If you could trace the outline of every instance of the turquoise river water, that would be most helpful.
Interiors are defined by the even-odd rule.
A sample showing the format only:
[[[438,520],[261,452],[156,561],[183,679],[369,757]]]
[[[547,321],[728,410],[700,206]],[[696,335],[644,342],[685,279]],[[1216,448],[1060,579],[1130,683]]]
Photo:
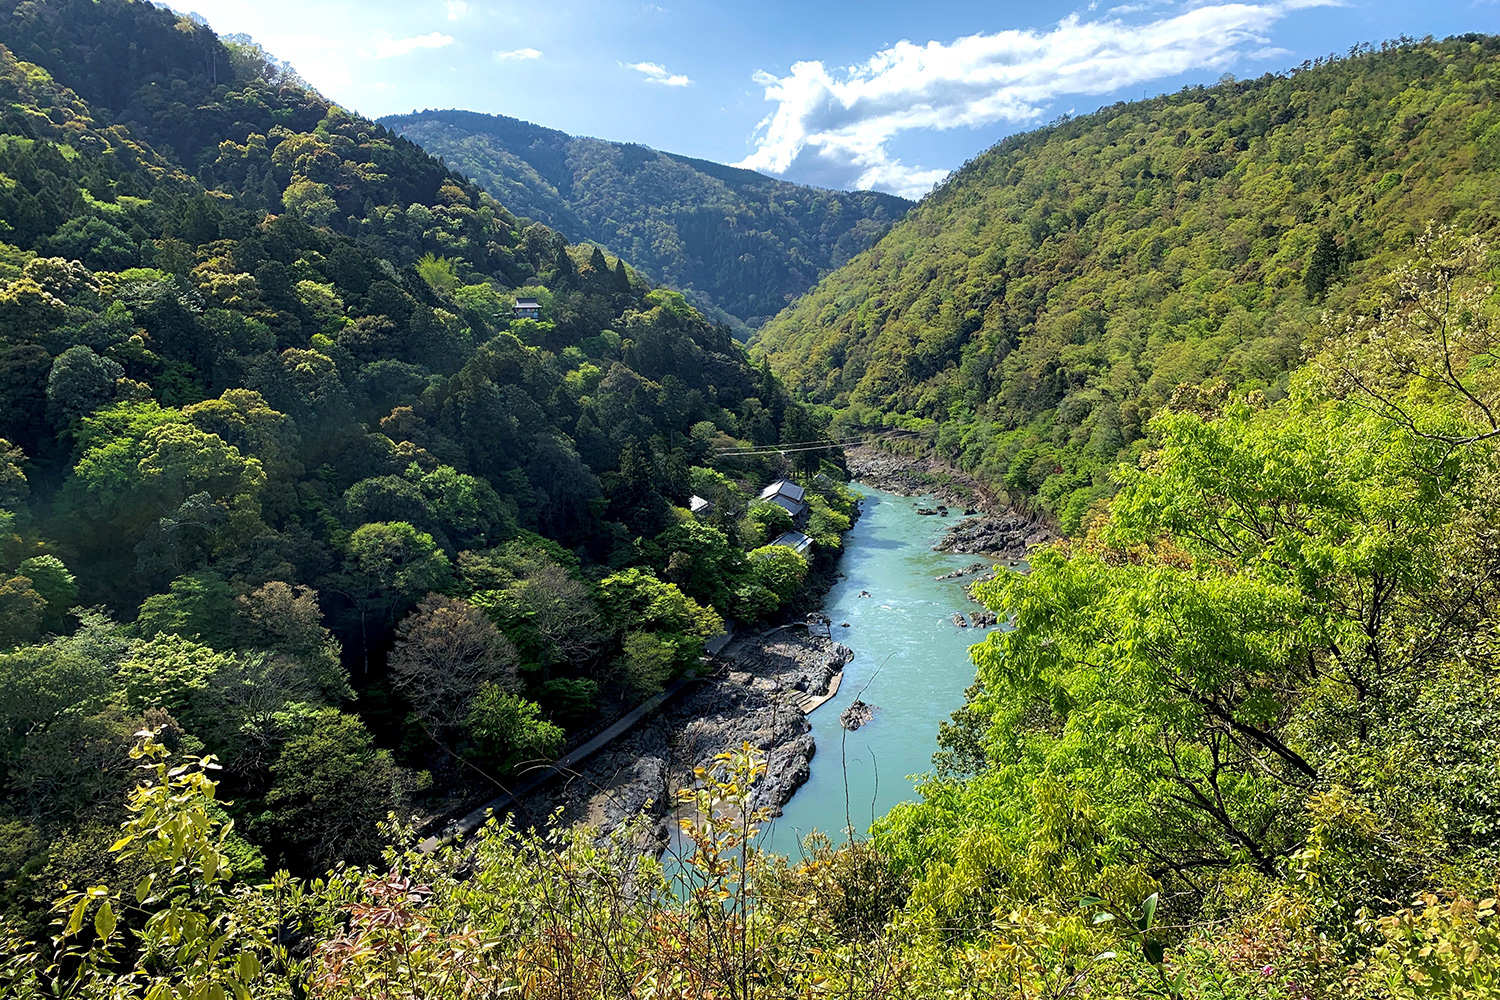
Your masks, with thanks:
[[[955,517],[920,516],[914,512],[926,499],[896,496],[856,484],[864,499],[862,516],[847,536],[839,569],[844,575],[827,595],[824,610],[833,621],[832,636],[855,650],[836,697],[809,715],[817,745],[809,781],[796,792],[780,817],[764,825],[760,847],[798,857],[801,838],[816,828],[840,843],[851,825],[860,834],[896,803],[916,797],[911,777],[929,771],[939,725],[961,704],[975,674],[967,649],[985,637],[987,630],[955,627],[950,616],[980,610],[963,592],[964,579],[939,581],[934,578],[980,561],[977,556],[940,554],[931,550]],[[876,708],[873,720],[853,733],[842,730],[839,714],[858,697]]]

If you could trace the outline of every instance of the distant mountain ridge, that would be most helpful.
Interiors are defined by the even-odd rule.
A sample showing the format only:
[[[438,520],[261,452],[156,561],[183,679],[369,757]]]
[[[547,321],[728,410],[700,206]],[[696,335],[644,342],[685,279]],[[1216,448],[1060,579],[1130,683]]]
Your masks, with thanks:
[[[744,335],[811,288],[819,278],[871,246],[913,203],[879,192],[837,192],[781,181],[756,172],[637,145],[576,136],[509,117],[454,110],[428,111],[383,117],[380,122],[468,175],[514,211],[565,233],[570,239],[594,241],[629,259],[655,279],[684,290],[697,306],[725,321]]]

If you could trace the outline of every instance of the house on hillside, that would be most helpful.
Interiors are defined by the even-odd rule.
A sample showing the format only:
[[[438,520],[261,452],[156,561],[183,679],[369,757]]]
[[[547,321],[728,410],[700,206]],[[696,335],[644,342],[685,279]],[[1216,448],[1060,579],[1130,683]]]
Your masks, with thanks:
[[[714,504],[710,501],[694,494],[690,499],[689,509],[692,514],[697,517],[701,517],[710,516],[716,508]]]
[[[813,544],[813,540],[805,534],[795,531],[784,532],[769,544],[785,546],[793,549],[800,554],[804,554]]]
[[[541,305],[537,299],[528,297],[515,299],[513,310],[514,318],[540,320],[541,316]]]
[[[786,480],[779,480],[767,486],[759,496],[762,501],[772,503],[787,511],[792,518],[794,528],[802,528],[807,522],[809,507],[805,500],[805,490],[801,486]]]

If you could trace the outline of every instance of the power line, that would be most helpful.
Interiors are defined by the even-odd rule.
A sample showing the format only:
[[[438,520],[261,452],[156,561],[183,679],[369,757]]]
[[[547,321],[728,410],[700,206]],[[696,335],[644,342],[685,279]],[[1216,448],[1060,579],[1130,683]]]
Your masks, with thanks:
[[[832,449],[870,442],[883,437],[887,438],[898,435],[916,435],[921,432],[907,430],[884,432],[877,434],[839,440],[829,440],[823,443],[803,442],[787,445],[742,449],[721,449],[715,453],[720,457],[740,456],[749,457],[776,454],[785,454]]]

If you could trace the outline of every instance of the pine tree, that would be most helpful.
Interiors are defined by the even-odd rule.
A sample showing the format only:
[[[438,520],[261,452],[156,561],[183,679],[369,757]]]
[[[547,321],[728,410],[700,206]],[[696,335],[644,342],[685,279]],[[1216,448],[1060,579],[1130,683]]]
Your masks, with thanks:
[[[1342,258],[1340,248],[1332,234],[1326,230],[1320,233],[1318,242],[1310,258],[1304,277],[1304,282],[1309,298],[1315,301],[1320,299],[1328,286],[1337,275],[1342,263]]]
[[[554,266],[554,292],[576,289],[578,281],[578,273],[567,248],[567,244],[560,244],[556,251]]]
[[[608,263],[600,247],[595,245],[592,250],[588,267],[590,279],[602,281],[609,272]]]
[[[663,529],[666,515],[665,503],[657,488],[659,477],[651,452],[632,436],[621,451],[619,471],[613,475],[614,482],[609,490],[611,516],[622,523],[636,536],[652,537]]]

